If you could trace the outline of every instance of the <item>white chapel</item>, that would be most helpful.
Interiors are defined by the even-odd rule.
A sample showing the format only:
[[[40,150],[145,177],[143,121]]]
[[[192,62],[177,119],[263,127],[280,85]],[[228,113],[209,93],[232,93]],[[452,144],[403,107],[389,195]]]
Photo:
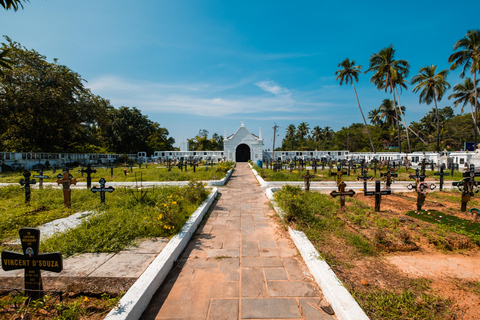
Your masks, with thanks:
[[[262,137],[261,128],[259,130],[259,135],[257,136],[251,133],[245,126],[243,120],[241,125],[237,131],[233,134],[227,137],[226,129],[225,128],[224,143],[224,155],[226,160],[230,160],[238,162],[247,162],[249,159],[255,162],[258,160],[263,160],[263,146],[264,146]]]

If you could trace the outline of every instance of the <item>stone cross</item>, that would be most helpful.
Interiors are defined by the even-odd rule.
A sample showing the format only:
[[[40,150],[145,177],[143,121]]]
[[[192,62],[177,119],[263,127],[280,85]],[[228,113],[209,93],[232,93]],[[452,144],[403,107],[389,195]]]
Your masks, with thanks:
[[[30,198],[31,192],[30,185],[32,185],[36,184],[36,181],[34,179],[30,180],[31,173],[28,171],[27,171],[23,173],[23,175],[25,179],[21,179],[19,182],[21,186],[24,186],[25,190],[25,203],[29,204],[30,202]]]
[[[44,170],[40,169],[37,171],[39,174],[40,175],[35,175],[32,177],[40,179],[39,180],[39,187],[42,188],[43,186],[43,179],[48,179],[49,177],[50,176],[43,175],[43,171]]]
[[[340,199],[341,207],[344,207],[345,205],[345,196],[349,196],[352,197],[356,194],[355,193],[353,190],[345,191],[346,186],[345,182],[341,181],[341,182],[338,186],[339,191],[335,191],[335,190],[330,193],[331,196],[335,198],[335,197],[340,196]]]
[[[43,296],[43,285],[41,275],[41,270],[44,270],[54,272],[61,272],[63,268],[62,253],[55,253],[39,254],[40,230],[35,228],[22,228],[19,231],[23,254],[9,251],[3,251],[1,254],[2,268],[6,271],[24,269],[25,294],[31,298],[29,299],[37,300]]]
[[[384,195],[390,195],[393,191],[389,189],[385,190],[381,190],[381,184],[380,180],[376,180],[375,183],[375,191],[367,191],[366,186],[364,189],[364,195],[367,196],[375,196],[375,210],[376,212],[380,212],[381,196]]]
[[[68,171],[65,171],[63,175],[59,174],[58,176],[58,180],[56,181],[58,185],[62,184],[63,188],[64,200],[64,206],[70,208],[71,206],[71,191],[70,187],[72,184],[76,185],[76,179],[71,176]]]
[[[444,176],[448,176],[451,174],[447,173],[444,173],[444,165],[441,165],[440,170],[441,171],[433,174],[440,177],[440,191],[443,191],[444,177]]]
[[[309,191],[310,185],[310,180],[313,176],[309,174],[309,170],[306,170],[306,174],[304,176],[300,176],[305,180],[305,191]]]
[[[111,186],[107,188],[106,189],[105,184],[106,182],[104,178],[102,178],[99,180],[100,188],[96,187],[91,188],[91,191],[95,193],[98,192],[100,192],[101,203],[104,204],[105,202],[105,192],[109,192],[110,193],[114,191],[115,189]]]
[[[460,182],[453,182],[451,185],[456,186],[460,189],[461,186],[462,188],[461,212],[465,212],[466,210],[467,204],[470,199],[478,190],[476,190],[479,182],[475,181],[475,177],[480,175],[480,173],[475,173],[475,167],[472,163],[470,166],[470,170],[463,173],[463,180]]]
[[[92,170],[91,166],[92,165],[88,164],[87,169],[83,169],[79,171],[82,173],[87,173],[87,189],[90,189],[91,187],[91,174],[97,172],[96,170]],[[112,167],[113,169],[113,166]]]

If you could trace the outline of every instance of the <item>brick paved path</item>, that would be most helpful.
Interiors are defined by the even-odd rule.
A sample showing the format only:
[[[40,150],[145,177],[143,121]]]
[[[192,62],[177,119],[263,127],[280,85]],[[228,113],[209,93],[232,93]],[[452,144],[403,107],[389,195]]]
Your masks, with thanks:
[[[219,188],[220,197],[212,207],[210,216],[204,222],[192,239],[180,259],[154,297],[142,317],[143,320],[158,319],[336,319],[320,310],[319,303],[323,296],[318,287],[313,281],[290,238],[274,217],[275,213],[246,163],[239,163],[226,187]]]

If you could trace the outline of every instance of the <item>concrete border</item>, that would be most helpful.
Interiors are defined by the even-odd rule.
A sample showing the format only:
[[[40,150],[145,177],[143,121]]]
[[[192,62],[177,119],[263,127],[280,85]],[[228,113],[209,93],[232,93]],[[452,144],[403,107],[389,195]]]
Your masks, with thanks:
[[[289,227],[289,233],[297,248],[300,252],[311,273],[320,287],[327,300],[331,305],[335,312],[338,320],[368,320],[368,317],[356,301],[344,286],[330,267],[322,258],[313,245],[302,231],[295,230]],[[265,192],[267,196],[272,203],[276,212],[281,216],[285,214],[275,205],[273,193],[282,188],[268,188]]]
[[[248,164],[249,166],[257,180],[260,184],[260,186],[264,188],[268,186],[264,179],[263,179],[253,167],[249,162]]]
[[[204,181],[209,184],[207,185],[216,186],[222,186],[226,184],[228,180],[231,176],[235,168],[235,167],[231,169],[227,172],[227,173],[223,179],[219,180],[212,180]]]
[[[187,221],[179,233],[172,238],[161,252],[121,299],[119,303],[120,307],[111,310],[105,319],[112,320],[135,320],[139,319],[157,290],[188,243],[190,239],[218,194],[218,189],[214,188],[208,197],[197,209]]]

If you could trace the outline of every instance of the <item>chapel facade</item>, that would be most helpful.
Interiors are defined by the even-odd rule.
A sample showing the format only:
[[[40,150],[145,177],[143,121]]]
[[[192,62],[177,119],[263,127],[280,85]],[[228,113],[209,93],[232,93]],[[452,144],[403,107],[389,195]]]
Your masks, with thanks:
[[[227,137],[226,128],[224,136],[224,156],[226,160],[230,160],[238,162],[246,162],[251,159],[254,163],[258,160],[263,160],[263,145],[264,147],[261,129],[260,127],[259,131],[259,135],[257,136],[251,133],[245,126],[243,120],[241,125],[237,131],[233,134]]]

